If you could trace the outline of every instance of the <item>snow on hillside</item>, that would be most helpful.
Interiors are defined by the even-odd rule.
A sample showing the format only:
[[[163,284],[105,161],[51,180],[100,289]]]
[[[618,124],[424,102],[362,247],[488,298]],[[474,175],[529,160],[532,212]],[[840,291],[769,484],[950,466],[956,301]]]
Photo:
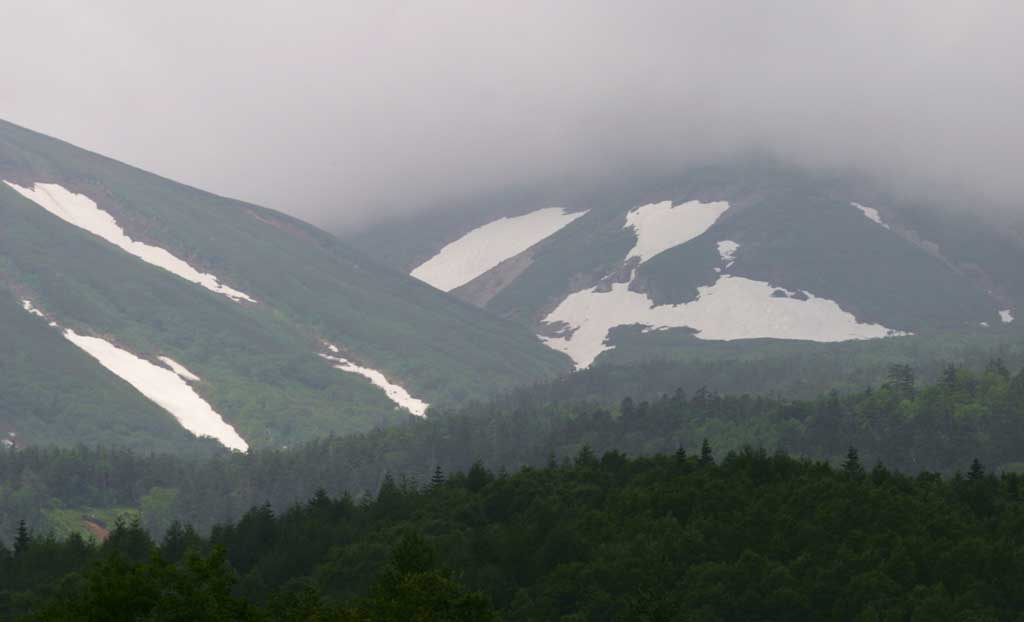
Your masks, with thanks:
[[[641,263],[669,249],[692,240],[707,231],[729,207],[729,203],[725,201],[705,203],[698,201],[691,201],[673,206],[671,201],[664,201],[635,208],[627,214],[625,228],[633,228],[637,238],[636,243],[626,256],[626,261],[637,256]]]
[[[717,243],[717,248],[722,262],[727,262],[727,268],[732,266],[735,260],[737,252],[739,248],[739,244],[730,240],[724,240]]]
[[[851,205],[861,211],[864,216],[870,220],[887,229],[891,227],[883,221],[878,210],[855,202],[851,202]]]
[[[1009,309],[999,311],[1000,317],[1003,323],[1010,323],[1014,321],[1014,317],[1012,312],[1013,311]]]
[[[228,448],[244,451],[248,451],[248,445],[229,424],[176,373],[140,358],[100,338],[80,335],[66,328],[63,335],[71,342],[90,355],[110,371],[130,384],[146,397],[173,415],[184,428],[197,436],[207,436],[212,437]]]
[[[521,216],[498,219],[473,230],[442,248],[437,254],[413,270],[410,275],[443,291],[450,291],[471,281],[506,260],[519,254],[545,239],[587,213],[587,211],[569,213],[566,209],[557,207],[540,209]]]
[[[826,342],[904,335],[877,324],[862,323],[832,300],[817,297],[807,291],[797,294],[760,281],[724,274],[720,274],[713,284],[699,287],[697,300],[686,303],[656,306],[646,294],[629,290],[634,274],[627,283],[615,283],[604,293],[598,286],[570,294],[544,319],[544,323],[563,327],[559,337],[540,336],[545,344],[570,356],[578,368],[588,368],[601,353],[614,347],[606,343],[610,331],[617,326],[642,325],[646,331],[673,328],[692,328],[699,339],[728,341],[741,339],[772,338]],[[727,202],[704,203],[691,201],[674,207],[669,201],[638,207],[627,215],[627,226],[636,230],[637,242],[625,258],[639,257],[642,262],[664,251],[687,242],[706,232],[730,206]],[[731,239],[717,242],[717,250],[727,269],[733,265],[740,245]]]
[[[6,181],[7,185],[31,201],[63,220],[95,235],[148,263],[168,271],[182,278],[236,301],[256,302],[253,298],[242,292],[221,284],[216,276],[201,272],[163,248],[136,241],[129,238],[110,214],[100,209],[94,201],[84,195],[71,192],[58,184],[46,183],[35,183],[31,189]]]
[[[367,378],[373,384],[383,390],[389,399],[400,407],[405,409],[415,416],[424,417],[430,404],[411,396],[407,390],[400,386],[389,381],[380,371],[370,368],[357,365],[346,359],[338,356],[339,350],[335,345],[327,343],[326,346],[332,354],[320,354],[321,357],[331,362],[335,368],[345,372],[357,374]]]
[[[655,306],[646,294],[630,291],[628,283],[615,283],[609,292],[599,292],[597,287],[571,294],[545,318],[544,323],[563,323],[569,327],[564,336],[541,338],[547,345],[570,356],[579,369],[589,367],[600,353],[614,347],[605,342],[613,327],[640,324],[651,330],[688,327],[694,329],[698,339],[728,341],[741,339],[772,338],[827,342],[878,338],[903,334],[876,324],[861,323],[851,314],[842,310],[836,302],[804,292],[799,298],[781,297],[775,293],[782,290],[788,296],[795,294],[765,283],[741,277],[723,275],[712,285],[699,287],[697,300],[688,303]]]
[[[105,368],[132,386],[148,399],[167,411],[187,430],[197,436],[210,436],[229,448],[245,452],[249,446],[237,433],[207,402],[200,397],[179,373],[154,364],[116,346],[101,338],[81,335],[70,329],[63,329],[62,334],[70,342],[94,358]],[[33,314],[45,318],[44,314],[34,307],[30,301],[24,299],[23,308]],[[174,363],[185,373],[196,379],[186,368]],[[51,326],[60,328],[56,323],[50,322]],[[171,360],[162,357],[165,362]]]
[[[169,357],[165,356],[159,356],[158,359],[166,365],[180,377],[185,380],[193,382],[200,381],[199,377],[191,372],[182,365]]]
[[[46,317],[40,310],[36,309],[31,301],[26,299],[27,300],[22,300],[23,309],[33,315],[35,315],[38,317],[44,318]]]

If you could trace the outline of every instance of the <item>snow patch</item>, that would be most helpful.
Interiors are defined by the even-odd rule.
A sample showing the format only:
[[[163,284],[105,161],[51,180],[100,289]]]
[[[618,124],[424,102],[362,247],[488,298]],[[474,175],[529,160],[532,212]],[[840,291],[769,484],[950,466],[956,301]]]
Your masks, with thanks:
[[[35,308],[33,304],[30,300],[24,299],[22,301],[22,305],[25,311],[42,318],[45,318],[45,316],[42,312]]]
[[[1000,317],[1003,323],[1010,323],[1014,321],[1014,316],[1011,309],[1007,309],[999,311]]]
[[[357,374],[367,378],[373,384],[382,389],[390,400],[399,406],[407,410],[415,416],[424,417],[430,404],[411,396],[407,390],[400,386],[389,381],[380,371],[370,368],[357,365],[347,359],[333,355],[339,353],[339,349],[333,344],[325,343],[326,348],[333,354],[320,354],[321,357],[331,362],[335,368],[345,372]]]
[[[490,270],[504,261],[519,254],[555,233],[587,213],[587,211],[569,213],[565,208],[543,208],[521,216],[502,218],[478,227],[442,248],[438,253],[412,271],[411,276],[447,292],[467,283]]]
[[[636,243],[626,256],[626,261],[637,256],[641,263],[669,249],[687,242],[706,232],[729,208],[729,203],[725,201],[705,203],[694,200],[675,206],[669,201],[649,204],[633,209],[627,214],[625,228],[633,228],[637,238]]]
[[[248,445],[229,424],[176,373],[140,358],[100,338],[80,335],[69,329],[64,329],[64,337],[90,355],[110,371],[130,384],[146,397],[173,415],[184,428],[197,436],[211,436],[227,447],[244,452],[248,450]]]
[[[8,186],[54,215],[111,243],[132,255],[146,262],[236,301],[257,302],[253,298],[242,292],[221,284],[216,276],[198,271],[186,262],[162,248],[131,240],[110,214],[98,208],[96,203],[84,195],[71,192],[58,184],[44,183],[35,183],[31,189],[6,181]]]
[[[186,378],[178,373],[152,363],[116,346],[101,338],[81,335],[70,329],[63,329],[62,334],[70,342],[94,358],[105,368],[132,386],[148,399],[168,412],[187,430],[197,436],[208,436],[214,438],[226,447],[244,452],[248,450],[248,445],[222,417],[186,383]],[[28,300],[22,300],[25,311],[44,317]],[[197,380],[186,368],[174,363],[180,370]],[[172,360],[166,357],[159,357],[164,363]],[[49,326],[60,328],[54,321]]]
[[[181,364],[166,356],[159,356],[158,359],[184,380],[194,382],[202,380],[199,377],[191,372]]]
[[[851,205],[861,211],[865,217],[883,227],[886,229],[891,229],[890,226],[883,221],[878,210],[855,202],[851,202]]]
[[[723,262],[728,262],[730,266],[734,262],[736,253],[739,248],[739,244],[730,240],[724,240],[717,243],[717,247],[720,257]]]
[[[694,329],[696,338],[707,340],[731,340],[761,338],[771,338],[828,342],[879,338],[906,334],[875,324],[860,323],[853,315],[843,310],[834,301],[817,297],[805,292],[806,299],[788,297],[795,293],[784,290],[786,297],[773,297],[772,293],[781,289],[767,283],[736,276],[721,275],[713,285],[699,287],[697,299],[688,303],[655,306],[646,294],[630,291],[628,283],[614,283],[610,292],[599,292],[596,287],[571,294],[543,320],[549,324],[563,323],[569,327],[561,337],[540,337],[549,347],[568,354],[580,369],[589,367],[601,352],[614,348],[606,342],[609,333],[614,327],[639,324],[645,326],[645,331],[687,327]]]

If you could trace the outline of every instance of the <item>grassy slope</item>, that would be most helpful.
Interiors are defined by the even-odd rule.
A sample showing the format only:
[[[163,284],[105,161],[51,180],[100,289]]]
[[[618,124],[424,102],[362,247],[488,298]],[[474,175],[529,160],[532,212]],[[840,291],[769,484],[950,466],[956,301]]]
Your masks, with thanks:
[[[19,443],[97,444],[120,445],[145,450],[201,452],[207,444],[193,440],[169,415],[142,397],[129,386],[107,372],[39,319],[24,312],[16,300],[5,291],[0,291],[0,352],[4,353],[0,360],[0,433],[4,436],[14,430]]]
[[[442,402],[482,396],[497,388],[554,375],[568,367],[567,360],[543,347],[525,330],[456,301],[406,277],[381,268],[315,228],[279,213],[200,192],[14,126],[0,124],[0,177],[24,183],[52,180],[85,194],[113,213],[132,236],[154,241],[262,301],[259,305],[238,305],[125,255],[119,250],[56,219],[5,187],[0,189],[0,211],[5,217],[0,249],[6,278],[31,292],[41,307],[69,325],[87,327],[142,355],[169,354],[205,379],[199,391],[255,444],[286,444],[321,434],[365,429],[401,417],[379,391],[361,378],[332,370],[315,355],[320,337],[336,342],[352,358],[381,370],[430,402]]]

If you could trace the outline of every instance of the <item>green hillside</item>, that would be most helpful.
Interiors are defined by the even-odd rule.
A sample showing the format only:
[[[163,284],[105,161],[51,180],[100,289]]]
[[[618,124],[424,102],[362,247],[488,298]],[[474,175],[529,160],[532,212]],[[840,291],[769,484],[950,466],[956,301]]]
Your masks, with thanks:
[[[237,303],[140,260],[100,238],[55,217],[4,184],[0,185],[0,282],[3,304],[18,321],[0,323],[0,339],[15,340],[26,322],[64,350],[75,351],[39,318],[18,316],[17,301],[28,298],[47,315],[79,333],[100,336],[141,357],[170,356],[203,379],[197,390],[251,445],[280,446],[326,434],[368,429],[409,416],[362,376],[339,372],[318,356],[325,340],[337,345],[348,359],[380,371],[418,398],[437,404],[482,397],[502,388],[555,375],[569,368],[566,358],[546,349],[527,331],[380,266],[316,228],[281,213],[199,191],[20,128],[0,122],[0,178],[26,187],[38,182],[55,183],[92,199],[134,239],[162,247],[259,302]],[[67,430],[41,421],[39,394],[71,395],[36,369],[44,342],[41,338],[12,349],[26,358],[7,381],[15,387],[38,381],[42,388],[27,396],[12,388],[12,401],[29,400],[8,418],[16,429],[32,429],[32,441],[70,442]],[[84,383],[85,403],[98,402],[115,418],[142,411],[173,425],[174,421],[77,351],[70,359],[119,390],[105,391],[95,382],[95,398]],[[117,441],[155,448],[170,442],[170,434],[138,434],[128,431]],[[93,431],[77,438],[83,440],[107,428],[106,413],[91,411],[78,422]],[[82,407],[45,405],[48,417],[68,417]],[[83,376],[68,372],[59,382],[82,383]]]

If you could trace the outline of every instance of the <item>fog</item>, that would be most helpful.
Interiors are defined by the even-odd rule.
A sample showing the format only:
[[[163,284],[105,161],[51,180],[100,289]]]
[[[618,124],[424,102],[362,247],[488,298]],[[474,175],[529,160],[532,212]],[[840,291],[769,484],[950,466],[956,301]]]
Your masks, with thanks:
[[[182,1],[167,3],[5,0],[1,42],[0,117],[207,190],[274,207],[342,232],[397,215],[547,188],[573,191],[635,185],[700,164],[756,150],[802,166],[857,170],[881,177],[909,193],[958,188],[1019,210],[1024,178],[1018,171],[1024,156],[1024,45],[1020,41],[1024,4],[1005,2],[734,2],[326,2]]]

